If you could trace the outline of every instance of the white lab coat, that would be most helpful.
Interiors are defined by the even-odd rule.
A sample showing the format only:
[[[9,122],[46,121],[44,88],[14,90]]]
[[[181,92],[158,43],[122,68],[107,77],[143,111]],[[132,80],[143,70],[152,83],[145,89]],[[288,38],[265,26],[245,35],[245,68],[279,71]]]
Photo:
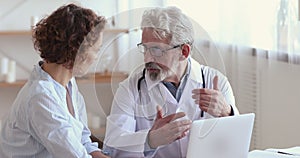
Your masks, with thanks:
[[[186,113],[185,118],[192,120],[204,119],[214,117],[205,112],[202,119],[200,115],[201,111],[198,105],[195,104],[194,99],[192,99],[192,90],[196,88],[202,88],[203,81],[202,79],[201,68],[203,68],[205,83],[206,83],[205,87],[212,89],[213,87],[213,79],[216,74],[219,78],[218,87],[224,96],[227,103],[231,105],[235,115],[239,113],[236,107],[232,89],[226,77],[218,71],[209,67],[200,65],[199,63],[192,59],[191,60],[191,70],[181,97],[178,103],[162,82],[154,82],[149,79],[148,75],[145,75],[145,79],[142,80],[140,84],[140,93],[138,90],[138,80],[143,76],[142,72],[132,73],[129,78],[121,83],[115,95],[110,115],[107,119],[107,129],[104,142],[105,146],[104,150],[111,152],[111,157],[181,157],[185,157],[187,150],[188,136],[174,142],[168,145],[162,146],[156,149],[150,149],[147,143],[147,134],[153,123],[156,115],[156,106],[158,105],[162,106],[167,115],[181,111]]]

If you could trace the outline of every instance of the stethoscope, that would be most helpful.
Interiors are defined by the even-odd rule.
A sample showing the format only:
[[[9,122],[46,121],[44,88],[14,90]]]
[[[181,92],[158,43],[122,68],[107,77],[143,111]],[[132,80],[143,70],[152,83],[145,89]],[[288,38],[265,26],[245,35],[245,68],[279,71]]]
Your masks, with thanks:
[[[142,94],[141,89],[141,82],[146,79],[145,78],[146,69],[143,69],[143,71],[142,76],[138,79],[137,88],[139,95],[139,102],[142,103],[142,98],[141,100],[142,95],[141,92]],[[206,86],[203,69],[201,67],[201,71],[203,84],[202,88],[205,88]],[[164,111],[166,114],[167,112],[167,106],[165,104],[163,105]],[[154,116],[153,118],[144,117],[148,120],[154,120],[155,115],[157,114],[155,113],[154,112]],[[201,112],[200,116],[203,117],[204,117],[204,112],[202,109]],[[159,91],[159,92],[162,97],[162,94],[160,90]]]

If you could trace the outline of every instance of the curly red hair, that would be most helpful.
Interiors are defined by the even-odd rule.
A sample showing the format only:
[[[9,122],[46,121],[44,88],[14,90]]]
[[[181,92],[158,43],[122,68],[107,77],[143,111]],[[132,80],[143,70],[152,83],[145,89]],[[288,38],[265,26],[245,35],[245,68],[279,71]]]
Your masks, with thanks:
[[[78,52],[84,51],[87,47],[87,45],[93,45],[97,40],[104,28],[106,21],[105,17],[101,16],[97,16],[97,14],[90,9],[83,8],[74,4],[70,4],[65,6],[60,7],[49,16],[43,19],[37,23],[33,30],[33,38],[34,48],[40,52],[40,57],[47,62],[59,64],[64,64],[68,68],[72,68],[74,64],[75,59]],[[88,42],[88,44],[81,46],[82,42]]]

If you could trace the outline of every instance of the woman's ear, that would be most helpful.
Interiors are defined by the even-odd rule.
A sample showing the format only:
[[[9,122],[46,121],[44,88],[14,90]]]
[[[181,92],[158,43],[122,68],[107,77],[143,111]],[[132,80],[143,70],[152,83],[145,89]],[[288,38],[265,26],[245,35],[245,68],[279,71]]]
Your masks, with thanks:
[[[191,46],[188,44],[183,44],[181,47],[182,51],[180,52],[182,53],[180,59],[180,60],[184,60],[184,59],[188,58],[189,55],[191,50]]]

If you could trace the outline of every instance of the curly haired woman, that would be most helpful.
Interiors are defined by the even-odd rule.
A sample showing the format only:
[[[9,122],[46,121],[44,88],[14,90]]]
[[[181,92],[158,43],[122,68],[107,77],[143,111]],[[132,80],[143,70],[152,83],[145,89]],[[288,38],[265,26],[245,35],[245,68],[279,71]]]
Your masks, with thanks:
[[[102,42],[103,31],[106,21],[103,16],[98,16],[91,10],[73,4],[69,4],[59,8],[49,16],[41,20],[33,29],[33,40],[35,49],[40,52],[40,57],[44,60],[35,66],[27,82],[21,90],[15,100],[8,116],[4,122],[0,137],[0,158],[14,157],[23,158],[33,157],[38,158],[57,158],[61,157],[74,158],[95,158],[106,157],[98,147],[97,143],[92,143],[90,136],[91,134],[87,126],[86,111],[84,99],[78,90],[74,77],[84,75],[87,71],[92,63],[97,59],[97,54]]]

